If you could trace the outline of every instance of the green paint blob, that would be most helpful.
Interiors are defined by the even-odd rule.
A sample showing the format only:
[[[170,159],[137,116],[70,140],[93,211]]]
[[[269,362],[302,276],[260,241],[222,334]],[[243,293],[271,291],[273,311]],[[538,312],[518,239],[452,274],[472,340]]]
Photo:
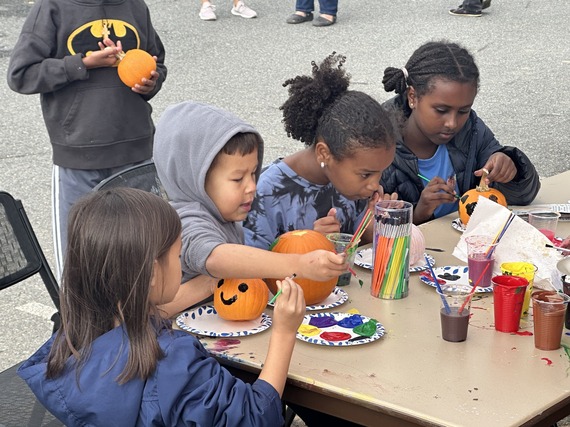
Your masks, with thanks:
[[[376,319],[372,319],[367,322],[357,326],[353,329],[353,332],[361,336],[370,337],[376,333],[377,323]]]

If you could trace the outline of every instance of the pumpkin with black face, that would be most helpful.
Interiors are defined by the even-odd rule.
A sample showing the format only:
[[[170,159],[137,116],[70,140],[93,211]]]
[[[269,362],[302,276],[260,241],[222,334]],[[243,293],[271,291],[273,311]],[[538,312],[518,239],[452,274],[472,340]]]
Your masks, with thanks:
[[[469,190],[463,194],[459,200],[458,211],[461,222],[466,226],[476,206],[480,196],[485,197],[494,202],[506,207],[507,203],[505,196],[498,190],[490,187],[484,182],[488,173],[484,170],[481,179],[480,184],[474,189]]]
[[[220,279],[214,293],[214,307],[219,316],[225,320],[238,321],[252,320],[258,318],[266,307],[268,301],[269,291],[264,281],[260,279]]]

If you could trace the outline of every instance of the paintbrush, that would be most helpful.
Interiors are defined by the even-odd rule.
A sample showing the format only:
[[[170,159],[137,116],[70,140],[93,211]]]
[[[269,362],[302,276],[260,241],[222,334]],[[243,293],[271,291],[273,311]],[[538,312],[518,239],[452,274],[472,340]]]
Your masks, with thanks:
[[[417,176],[425,181],[429,183],[431,180],[428,178],[418,173]],[[454,193],[449,192],[447,191],[443,191],[446,193],[452,195],[455,199],[459,200],[460,198],[460,196]]]
[[[282,293],[282,289],[280,288],[273,298],[269,301],[269,304],[274,304],[279,295]],[[294,279],[296,278],[296,274],[294,274],[289,278]]]

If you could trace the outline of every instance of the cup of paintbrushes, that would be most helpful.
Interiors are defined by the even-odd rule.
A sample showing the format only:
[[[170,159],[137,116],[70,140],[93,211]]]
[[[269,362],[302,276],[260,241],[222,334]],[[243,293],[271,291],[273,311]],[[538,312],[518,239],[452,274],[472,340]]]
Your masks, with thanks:
[[[408,296],[409,268],[409,255],[412,225],[413,207],[411,203],[402,201],[380,200],[375,207],[374,223],[373,260],[373,265],[371,285],[371,295],[378,298],[387,299],[400,299]]]

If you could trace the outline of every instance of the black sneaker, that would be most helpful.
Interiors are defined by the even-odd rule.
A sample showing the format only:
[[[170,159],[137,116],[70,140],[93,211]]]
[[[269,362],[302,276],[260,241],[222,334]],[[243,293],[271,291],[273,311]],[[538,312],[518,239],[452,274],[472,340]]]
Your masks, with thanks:
[[[482,16],[482,12],[471,12],[467,11],[461,7],[457,7],[459,8],[449,10],[449,14],[456,16],[476,17],[480,17]]]
[[[482,3],[482,9],[484,9],[489,8],[491,4],[491,0],[483,0]]]

